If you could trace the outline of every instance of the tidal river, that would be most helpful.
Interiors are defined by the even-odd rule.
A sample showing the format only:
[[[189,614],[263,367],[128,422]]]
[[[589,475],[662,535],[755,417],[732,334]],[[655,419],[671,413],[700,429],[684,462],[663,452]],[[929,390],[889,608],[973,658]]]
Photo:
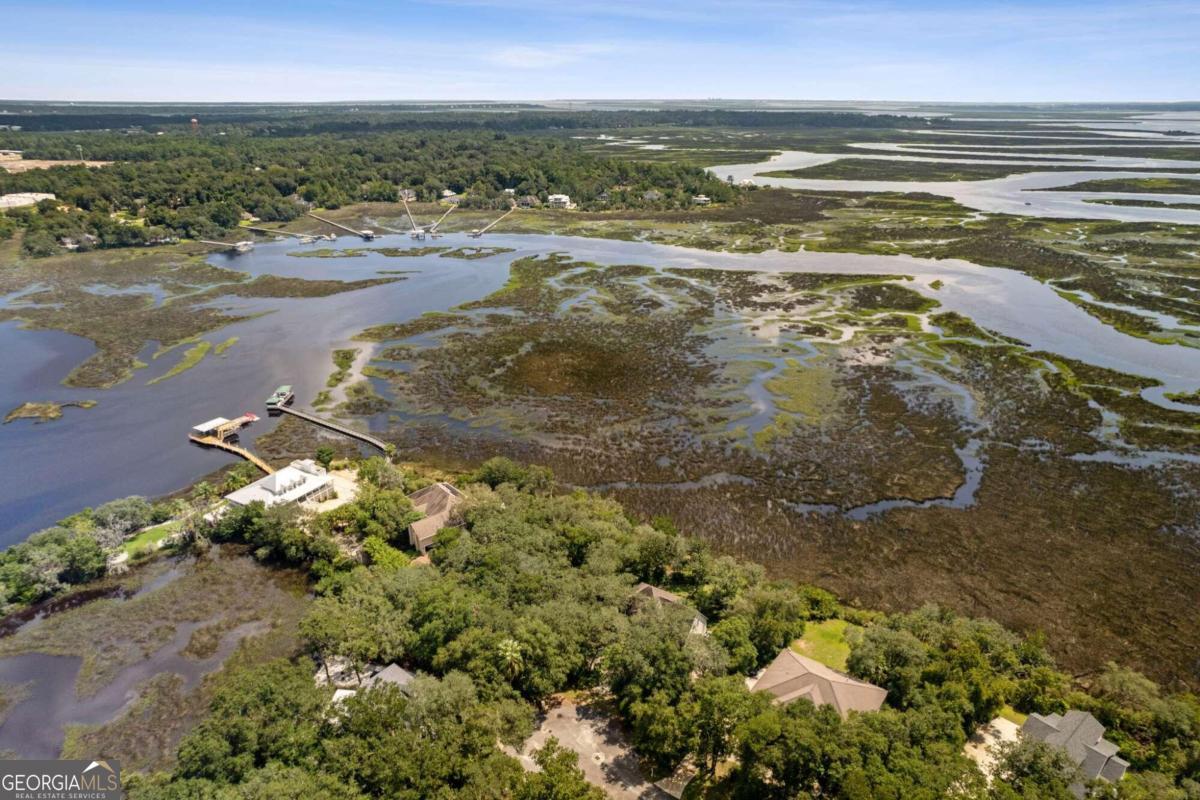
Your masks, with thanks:
[[[485,296],[503,285],[514,258],[557,251],[602,264],[641,264],[656,267],[711,267],[740,270],[910,275],[913,287],[986,327],[1044,349],[1101,366],[1157,378],[1166,385],[1146,396],[1165,405],[1164,392],[1200,389],[1200,349],[1159,345],[1116,332],[1057,295],[1052,289],[1018,272],[950,260],[935,261],[901,256],[807,253],[723,254],[654,244],[538,235],[488,235],[487,244],[515,248],[512,253],[468,261],[430,255],[413,257],[294,258],[286,254],[304,247],[293,242],[269,242],[244,255],[212,255],[211,262],[250,273],[347,280],[376,277],[379,270],[412,270],[405,281],[322,298],[222,301],[220,305],[271,312],[212,332],[206,338],[216,343],[237,335],[239,342],[220,357],[210,355],[194,368],[149,387],[145,382],[169,369],[172,358],[160,359],[126,383],[109,390],[70,389],[60,384],[69,371],[93,351],[90,342],[60,332],[22,330],[17,323],[0,324],[0,408],[4,412],[26,401],[98,400],[92,409],[67,409],[62,419],[42,424],[20,421],[0,426],[0,545],[7,546],[81,508],[131,494],[154,496],[180,489],[230,460],[229,455],[192,446],[185,437],[191,426],[216,416],[232,417],[249,410],[262,414],[264,399],[278,383],[296,386],[298,408],[309,405],[333,369],[331,349],[370,345],[352,342],[353,335],[369,325],[403,320]],[[277,423],[264,416],[242,435],[247,446]],[[382,237],[375,246],[406,247],[407,236]],[[479,244],[460,233],[440,240],[450,246]]]

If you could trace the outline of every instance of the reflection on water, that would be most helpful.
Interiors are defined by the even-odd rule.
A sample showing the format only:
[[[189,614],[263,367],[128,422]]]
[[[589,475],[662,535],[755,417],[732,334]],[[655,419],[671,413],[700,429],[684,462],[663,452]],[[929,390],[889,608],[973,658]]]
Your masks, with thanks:
[[[1022,122],[1046,127],[1046,135],[1026,129],[985,131],[917,130],[931,139],[959,136],[1064,139],[1083,152],[1069,153],[1036,152],[1046,145],[1015,145],[1003,143],[973,147],[961,144],[917,143],[850,143],[856,153],[838,154],[785,151],[764,162],[713,166],[708,170],[718,177],[759,184],[814,191],[925,192],[952,198],[965,207],[987,212],[1058,218],[1101,219],[1200,224],[1200,211],[1129,206],[1107,206],[1085,201],[1101,198],[1155,200],[1169,203],[1194,202],[1196,196],[1148,193],[1042,191],[1096,179],[1167,177],[1200,179],[1200,175],[1155,172],[1159,170],[1200,169],[1199,161],[1139,157],[1136,148],[1196,147],[1200,136],[1173,133],[1181,127],[1194,129],[1200,125],[1194,114],[1171,112],[1128,119],[955,118],[965,122]],[[803,169],[826,164],[845,158],[914,162],[1028,166],[1030,170],[996,179],[968,181],[892,181],[763,177],[760,173]],[[1128,150],[1129,155],[1096,155],[1085,150],[1102,148]],[[1036,172],[1038,166],[1079,166],[1079,171]],[[1102,171],[1085,169],[1089,166],[1106,168]]]
[[[0,728],[0,752],[11,752],[22,758],[41,759],[57,758],[61,751],[67,724],[99,725],[114,720],[137,696],[137,686],[161,672],[169,672],[183,678],[182,691],[190,691],[204,675],[218,667],[233,651],[241,639],[264,632],[264,623],[254,622],[241,625],[226,633],[216,651],[206,659],[192,659],[181,654],[193,633],[206,622],[180,624],[172,641],[148,657],[120,671],[113,681],[91,696],[81,698],[76,695],[75,684],[82,662],[82,657],[30,653],[0,659],[0,684],[25,687],[24,699],[13,705]]]
[[[763,162],[712,166],[710,172],[723,178],[730,176],[737,182],[748,180],[757,185],[816,191],[885,192],[923,192],[951,198],[963,206],[985,212],[1068,219],[1101,219],[1200,224],[1200,211],[1178,209],[1103,205],[1084,201],[1101,198],[1157,200],[1169,203],[1195,202],[1195,194],[1045,191],[1086,181],[1101,179],[1160,178],[1200,179],[1200,175],[1148,171],[1090,170],[1021,173],[995,179],[972,181],[923,181],[812,179],[777,177],[764,177],[760,173],[800,169],[832,162],[846,157],[793,151],[786,151]],[[938,159],[892,156],[890,160],[962,162],[954,158]],[[854,158],[867,157],[855,153]]]
[[[490,234],[490,244],[514,248],[514,253],[472,261],[427,256],[404,258],[402,267],[413,270],[406,281],[323,298],[239,301],[272,313],[225,327],[207,337],[216,342],[236,335],[240,341],[220,358],[210,356],[193,369],[153,386],[145,386],[146,373],[168,368],[157,364],[123,385],[107,391],[69,389],[60,385],[63,376],[95,350],[87,340],[54,331],[23,331],[14,323],[0,324],[0,404],[7,410],[27,401],[97,399],[98,406],[44,425],[14,424],[0,426],[0,545],[10,544],[82,507],[130,494],[156,495],[176,490],[230,461],[225,453],[188,446],[185,432],[200,420],[261,410],[264,397],[276,384],[295,384],[301,407],[312,400],[332,370],[331,349],[364,345],[350,338],[368,325],[408,320],[430,310],[445,310],[495,291],[505,282],[512,259],[558,251],[601,264],[847,274],[907,274],[916,279],[908,285],[986,327],[1044,350],[1103,367],[1156,378],[1166,385],[1145,393],[1146,398],[1166,406],[1165,393],[1200,390],[1200,351],[1122,335],[1058,295],[1054,288],[1013,270],[978,266],[965,261],[836,253],[716,253],[648,243],[554,236]],[[400,262],[375,254],[353,258],[293,258],[286,254],[303,246],[281,242],[263,244],[247,255],[212,255],[211,262],[256,274],[268,273],[307,278],[353,280],[369,277]],[[243,442],[253,448],[253,439],[278,424],[266,416],[243,432]],[[407,237],[386,236],[379,246],[408,246]],[[452,246],[474,243],[462,234],[449,234],[444,242]],[[386,426],[386,414],[371,421]]]

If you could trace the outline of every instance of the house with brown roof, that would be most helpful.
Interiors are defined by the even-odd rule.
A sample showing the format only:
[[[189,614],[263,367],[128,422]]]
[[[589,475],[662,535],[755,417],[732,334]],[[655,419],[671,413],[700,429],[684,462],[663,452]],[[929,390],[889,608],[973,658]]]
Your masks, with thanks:
[[[772,695],[775,703],[786,704],[802,698],[810,700],[815,706],[830,705],[845,719],[851,711],[867,712],[879,710],[888,694],[885,689],[853,678],[816,661],[801,655],[790,649],[784,649],[758,678],[753,687],[753,691],[765,691]]]
[[[1021,727],[1021,734],[1065,751],[1074,763],[1079,766],[1082,775],[1085,780],[1101,779],[1113,783],[1121,780],[1130,763],[1118,757],[1119,746],[1103,738],[1105,727],[1090,713],[1072,709],[1061,715],[1057,714],[1041,715],[1032,713]],[[1077,797],[1085,797],[1085,786],[1080,782],[1070,787]]]
[[[464,499],[463,493],[449,483],[441,482],[430,485],[408,496],[416,510],[421,512],[426,516],[409,525],[408,532],[410,545],[423,555],[433,543],[439,530],[449,524],[454,512]]]
[[[700,635],[707,635],[707,621],[706,617],[688,606],[681,597],[671,592],[644,582],[635,586],[633,594],[635,598],[643,598],[660,606],[666,605],[685,609],[694,615],[691,624],[691,632]]]

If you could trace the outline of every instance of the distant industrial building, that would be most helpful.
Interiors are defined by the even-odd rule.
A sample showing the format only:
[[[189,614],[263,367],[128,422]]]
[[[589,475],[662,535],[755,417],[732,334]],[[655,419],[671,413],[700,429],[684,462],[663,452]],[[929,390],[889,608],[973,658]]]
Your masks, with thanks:
[[[268,507],[285,503],[327,499],[333,492],[333,483],[326,470],[310,459],[292,461],[290,465],[227,495],[225,499],[234,505],[245,506],[255,502],[261,502]]]

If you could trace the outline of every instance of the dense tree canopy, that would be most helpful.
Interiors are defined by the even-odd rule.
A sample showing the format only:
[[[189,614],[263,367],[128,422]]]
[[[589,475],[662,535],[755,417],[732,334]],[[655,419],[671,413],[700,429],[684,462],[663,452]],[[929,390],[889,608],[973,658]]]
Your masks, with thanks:
[[[223,677],[209,716],[182,741],[174,773],[133,779],[132,798],[323,796],[397,798],[558,798],[595,796],[575,766],[575,755],[552,741],[535,757],[542,771],[529,774],[496,744],[522,744],[537,713],[551,710],[565,691],[598,696],[619,720],[649,773],[660,777],[687,760],[717,796],[742,798],[1067,799],[1079,777],[1061,752],[1029,741],[1003,750],[990,785],[962,751],[968,736],[1008,705],[1029,713],[1081,708],[1097,715],[1135,770],[1118,785],[1088,787],[1095,798],[1195,800],[1200,790],[1200,704],[1192,694],[1169,694],[1143,676],[1113,665],[1082,686],[1056,670],[1039,636],[1020,636],[990,621],[964,618],[934,606],[886,616],[846,608],[820,589],[769,580],[761,568],[717,555],[658,520],[654,527],[631,520],[617,503],[580,492],[556,495],[550,474],[498,459],[469,476],[468,500],[432,550],[432,565],[409,565],[400,533],[415,515],[404,493],[425,482],[381,458],[361,463],[364,495],[332,512],[310,517],[253,503],[197,530],[195,541],[243,542],[262,561],[309,566],[317,596],[299,630],[306,648],[293,659]],[[848,671],[889,690],[883,710],[843,716],[802,699],[782,706],[747,688],[747,679],[820,619],[852,619]],[[55,580],[82,579],[96,569],[83,530],[122,530],[155,518],[155,507],[135,498],[91,510],[39,536],[26,549],[53,554]],[[405,694],[393,688],[363,688],[351,699],[331,705],[332,688],[314,683],[314,675],[336,656],[358,672],[393,661],[418,675]],[[0,563],[7,590],[11,576],[40,562],[16,547]],[[680,596],[680,603],[657,603],[633,592],[638,581],[649,581]],[[691,622],[701,607],[709,614],[711,636],[694,634]]]

